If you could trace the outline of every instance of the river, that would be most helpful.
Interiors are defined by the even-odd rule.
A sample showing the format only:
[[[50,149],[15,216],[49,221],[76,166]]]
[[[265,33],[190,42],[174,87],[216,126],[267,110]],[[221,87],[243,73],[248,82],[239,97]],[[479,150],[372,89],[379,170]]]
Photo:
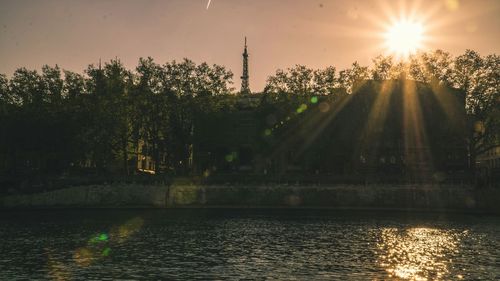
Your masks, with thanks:
[[[184,209],[180,210],[116,209],[93,209],[71,210],[52,210],[2,211],[0,215],[0,279],[5,280],[205,280],[261,280],[265,279],[284,280],[500,280],[500,218],[494,216],[459,214],[317,210],[249,209]]]

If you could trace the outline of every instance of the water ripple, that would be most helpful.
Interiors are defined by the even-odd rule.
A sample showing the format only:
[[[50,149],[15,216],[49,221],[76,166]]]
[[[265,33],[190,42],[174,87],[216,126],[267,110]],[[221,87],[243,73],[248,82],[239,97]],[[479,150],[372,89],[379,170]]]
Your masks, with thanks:
[[[294,211],[208,211],[138,210],[130,211],[85,211],[64,212],[8,213],[0,215],[0,240],[0,280],[113,280],[117,279],[134,280],[168,279],[173,280],[253,280],[257,279],[284,280],[470,280],[475,279],[498,280],[500,276],[499,262],[500,258],[500,221],[496,218],[459,215],[449,217],[427,214],[416,215],[385,213]]]

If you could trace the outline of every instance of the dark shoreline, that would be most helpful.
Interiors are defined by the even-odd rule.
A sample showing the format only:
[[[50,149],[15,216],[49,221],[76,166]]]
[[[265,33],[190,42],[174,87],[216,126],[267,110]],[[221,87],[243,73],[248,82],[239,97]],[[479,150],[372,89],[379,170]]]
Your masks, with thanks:
[[[234,186],[228,185],[210,186],[182,184],[178,185],[122,185],[110,185],[80,186],[46,192],[26,195],[13,195],[0,198],[0,209],[6,210],[35,209],[77,209],[81,208],[112,209],[148,209],[152,208],[163,209],[297,209],[383,211],[410,212],[430,212],[494,214],[500,214],[500,207],[497,203],[500,196],[500,189],[476,189],[470,186],[398,185],[376,185],[370,186],[348,185],[322,186],[282,186],[278,185],[262,186]]]
[[[371,208],[349,207],[291,207],[269,206],[187,206],[163,209],[146,206],[90,206],[86,207],[78,206],[71,207],[55,206],[50,207],[0,207],[0,211],[5,213],[9,212],[54,211],[79,211],[104,210],[117,211],[132,210],[137,211],[141,210],[150,211],[164,211],[169,210],[173,211],[184,210],[198,211],[215,210],[249,210],[264,211],[268,210],[275,211],[320,211],[331,212],[335,211],[342,212],[353,212],[366,213],[370,212],[385,213],[396,213],[403,214],[407,213],[420,214],[442,214],[465,215],[473,215],[500,216],[500,212],[496,211],[475,209],[466,210],[460,209],[429,209],[407,208],[379,208],[375,207]]]

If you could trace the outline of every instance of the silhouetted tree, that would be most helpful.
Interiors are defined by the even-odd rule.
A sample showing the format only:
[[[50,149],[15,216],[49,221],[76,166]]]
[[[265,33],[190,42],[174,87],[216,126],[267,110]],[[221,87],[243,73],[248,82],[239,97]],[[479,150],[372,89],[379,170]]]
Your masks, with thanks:
[[[285,93],[299,95],[307,95],[312,93],[314,81],[313,80],[313,75],[314,71],[302,65],[296,65],[295,67],[286,69],[286,72],[282,70],[277,70],[274,76],[270,76],[267,81],[265,92],[270,93]]]
[[[198,66],[192,61],[186,59],[180,63],[174,61],[163,66],[163,75],[164,93],[168,98],[168,102],[171,106],[169,117],[169,132],[168,151],[170,151],[170,159],[175,170],[183,173],[187,172],[192,145],[192,139],[194,127],[194,121],[195,113],[207,105],[198,102],[205,95],[213,96],[226,94],[230,92],[230,88],[232,73],[221,66],[216,66],[210,67],[206,64],[202,64]]]
[[[6,114],[8,105],[12,103],[8,87],[8,80],[5,74],[0,74],[0,113]]]
[[[169,118],[171,107],[168,102],[168,95],[171,95],[165,91],[165,87],[163,83],[164,75],[163,68],[154,62],[152,58],[149,57],[145,59],[141,58],[136,69],[138,80],[132,91],[131,98],[132,98],[133,110],[132,116],[133,140],[136,144],[140,143],[143,147],[138,147],[137,151],[150,154],[156,164],[155,170],[159,172],[160,160],[161,153],[170,153],[167,149],[167,139],[169,132]]]
[[[492,148],[500,146],[500,120],[499,116],[500,106],[500,57],[497,55],[490,55],[483,58],[476,51],[467,50],[463,55],[456,57],[454,65],[453,78],[454,86],[462,90],[466,93],[466,107],[469,118],[469,132],[468,139],[470,159],[470,166],[473,171],[475,170],[476,157]]]
[[[313,80],[312,93],[318,95],[329,95],[333,96],[338,94],[339,83],[338,78],[336,74],[336,67],[331,66],[321,70],[315,70],[313,73]]]
[[[343,70],[339,72],[339,83],[341,87],[345,89],[348,93],[352,93],[353,88],[356,84],[361,82],[369,78],[369,72],[368,67],[361,66],[358,62],[354,62],[351,67],[351,68]]]
[[[386,80],[391,78],[391,73],[393,66],[393,58],[390,56],[384,56],[380,55],[373,59],[373,67],[371,71],[372,78],[375,80]]]
[[[301,65],[296,65],[295,67],[289,68],[285,71],[280,69],[273,75],[268,77],[264,92],[267,94],[289,94],[306,96],[315,95],[334,95],[338,93],[338,89],[340,86],[335,67],[328,67],[324,69],[314,70]]]

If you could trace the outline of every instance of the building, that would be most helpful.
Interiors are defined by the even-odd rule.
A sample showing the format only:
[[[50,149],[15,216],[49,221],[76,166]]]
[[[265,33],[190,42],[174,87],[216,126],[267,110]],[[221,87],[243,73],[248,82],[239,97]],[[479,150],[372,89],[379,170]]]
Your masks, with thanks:
[[[197,173],[216,174],[233,173],[263,175],[284,175],[288,174],[338,176],[352,175],[361,178],[401,178],[417,180],[427,179],[446,180],[451,174],[464,172],[467,165],[467,154],[465,140],[465,96],[461,93],[438,83],[426,84],[410,80],[396,80],[378,81],[368,80],[357,85],[351,95],[344,95],[341,99],[331,100],[329,96],[299,97],[287,104],[267,104],[265,94],[253,94],[252,98],[261,101],[251,106],[243,106],[233,112],[203,116],[196,125],[193,162]],[[295,103],[293,110],[285,109]],[[243,94],[241,100],[246,101]]]
[[[486,182],[496,184],[500,183],[500,134],[496,133],[491,144],[490,148],[485,151],[477,156],[476,163],[477,171],[480,179]],[[495,120],[500,120],[500,112],[498,109],[492,112],[492,117]],[[500,100],[497,101],[500,103]]]

